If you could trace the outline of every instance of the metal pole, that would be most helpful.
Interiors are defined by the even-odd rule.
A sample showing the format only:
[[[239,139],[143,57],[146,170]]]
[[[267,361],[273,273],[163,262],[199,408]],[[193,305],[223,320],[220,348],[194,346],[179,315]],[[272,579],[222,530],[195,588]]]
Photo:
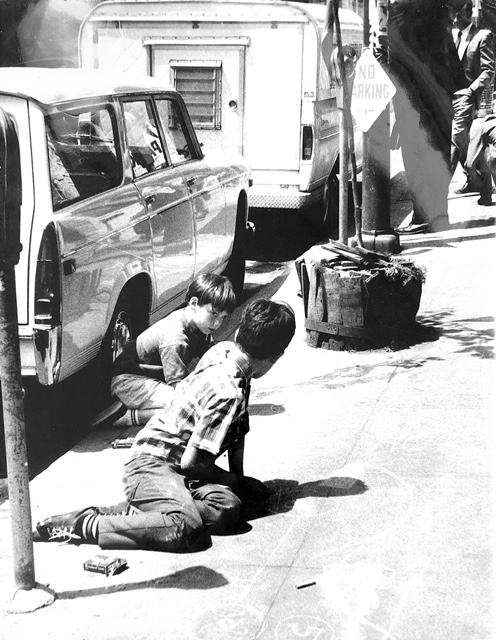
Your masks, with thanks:
[[[344,244],[348,244],[348,193],[349,171],[349,153],[348,126],[345,112],[346,92],[346,78],[344,74],[344,67],[342,49],[342,41],[338,15],[340,0],[329,0],[329,6],[332,2],[332,12],[334,25],[336,29],[336,43],[338,55],[337,76],[340,76],[342,85],[337,87],[338,97],[337,101],[339,110],[339,139],[340,143],[339,158],[339,241]]]
[[[18,138],[13,119],[0,108],[0,370],[9,494],[13,548],[15,583],[18,588],[30,590],[35,586],[33,542],[31,528],[31,513],[22,385],[21,374],[15,277],[15,265],[19,262],[20,250],[20,210],[22,198],[21,171]]]
[[[20,218],[22,199],[20,151],[15,122],[12,117],[0,108],[0,374],[4,424],[13,551],[15,591],[11,601],[5,609],[8,613],[19,613],[30,612],[52,603],[56,595],[48,587],[35,583],[33,540],[31,526],[31,511],[23,397],[22,389],[15,276],[15,266],[19,261],[22,246],[20,242]]]
[[[35,585],[34,558],[29,487],[29,479],[24,416],[23,393],[21,382],[17,311],[14,266],[8,263],[0,264],[0,368],[6,451],[14,565],[14,576],[16,587],[30,591]]]
[[[390,181],[389,106],[379,117],[367,132],[363,132],[363,215],[362,240],[365,248],[388,253],[396,253],[400,251],[399,239],[397,233],[392,230],[390,223]],[[378,13],[378,46],[374,52],[376,57],[384,65],[388,64],[388,41],[387,32],[388,0],[376,0],[376,6]],[[369,26],[364,23],[364,44],[369,42]],[[366,12],[367,17],[369,8],[367,3]]]
[[[348,194],[349,172],[349,154],[348,129],[344,109],[339,109],[339,131],[340,147],[339,170],[340,177],[339,180],[339,241],[344,244],[348,244]]]

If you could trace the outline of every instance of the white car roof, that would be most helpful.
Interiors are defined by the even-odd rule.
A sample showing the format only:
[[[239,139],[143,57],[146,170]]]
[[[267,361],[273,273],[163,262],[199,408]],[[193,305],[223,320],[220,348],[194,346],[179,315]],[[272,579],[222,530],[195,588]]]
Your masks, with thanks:
[[[71,68],[58,69],[31,67],[5,67],[0,69],[0,94],[16,95],[29,98],[44,104],[52,104],[87,98],[102,96],[131,94],[146,91],[176,91],[170,84],[148,76],[133,74]]]

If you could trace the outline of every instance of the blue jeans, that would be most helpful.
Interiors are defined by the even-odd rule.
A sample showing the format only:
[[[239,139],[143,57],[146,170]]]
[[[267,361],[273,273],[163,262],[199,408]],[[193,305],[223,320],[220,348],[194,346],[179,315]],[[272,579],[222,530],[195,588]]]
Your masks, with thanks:
[[[201,550],[210,546],[210,535],[227,535],[236,531],[240,519],[241,502],[229,487],[188,480],[172,465],[154,456],[142,455],[132,459],[125,465],[124,480],[125,494],[132,507],[128,515],[102,515],[100,519],[98,543],[102,549],[145,549],[181,553]]]

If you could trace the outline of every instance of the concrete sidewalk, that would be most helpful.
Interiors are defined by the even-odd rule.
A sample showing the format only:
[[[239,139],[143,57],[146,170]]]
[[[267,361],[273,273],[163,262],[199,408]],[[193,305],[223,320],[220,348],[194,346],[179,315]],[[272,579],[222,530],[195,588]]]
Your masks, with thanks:
[[[57,593],[53,604],[33,612],[15,615],[4,612],[13,594],[9,502],[0,507],[0,574],[2,614],[0,638],[4,640],[230,640],[295,640],[303,638],[326,640],[494,640],[492,561],[493,494],[491,486],[492,432],[494,425],[494,217],[495,207],[477,207],[474,196],[449,200],[452,230],[402,239],[405,253],[428,269],[417,320],[438,330],[438,340],[421,342],[400,350],[381,349],[363,352],[335,352],[306,346],[303,307],[294,266],[281,267],[281,276],[257,295],[287,300],[297,312],[298,332],[284,357],[265,378],[253,382],[251,401],[251,432],[247,439],[245,472],[266,481],[274,490],[265,513],[251,519],[251,531],[235,537],[215,538],[211,550],[184,556],[141,551],[108,554],[127,558],[129,568],[119,575],[107,577],[83,571],[83,562],[99,552],[98,547],[35,543],[36,579]],[[110,448],[112,439],[135,433],[110,428],[95,431],[31,482],[33,520],[92,504],[111,504],[121,499],[121,469],[129,451]]]

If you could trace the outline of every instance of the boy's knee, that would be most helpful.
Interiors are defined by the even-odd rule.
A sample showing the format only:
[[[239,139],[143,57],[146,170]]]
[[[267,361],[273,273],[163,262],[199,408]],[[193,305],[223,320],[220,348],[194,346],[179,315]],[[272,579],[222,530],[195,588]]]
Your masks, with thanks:
[[[212,491],[205,500],[205,506],[208,511],[208,530],[211,535],[228,535],[234,533],[238,528],[241,515],[242,504],[238,497],[232,492],[218,491]]]
[[[192,521],[179,515],[163,515],[165,525],[156,530],[152,545],[155,550],[176,553],[183,553],[199,551],[206,549],[211,545],[210,537],[205,527],[201,521]]]

